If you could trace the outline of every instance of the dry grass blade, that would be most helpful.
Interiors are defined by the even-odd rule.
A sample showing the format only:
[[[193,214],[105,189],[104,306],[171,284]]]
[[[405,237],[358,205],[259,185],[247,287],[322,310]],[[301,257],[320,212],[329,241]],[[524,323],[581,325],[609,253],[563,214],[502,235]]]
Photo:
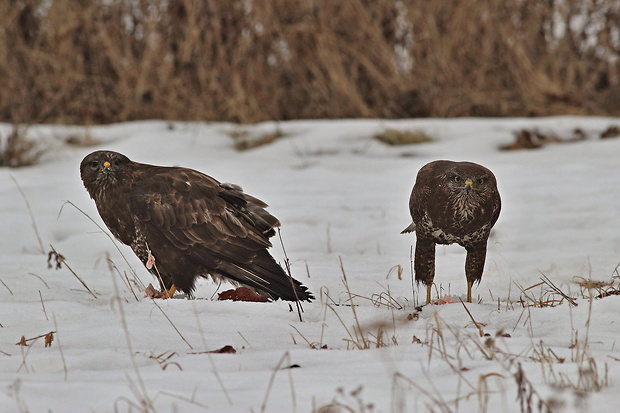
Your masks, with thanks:
[[[286,360],[289,366],[292,365],[289,352],[285,352],[279,361],[274,368],[270,377],[264,398],[261,407],[260,412],[263,413],[266,411],[267,404],[275,378],[276,374],[283,368],[282,365]],[[291,368],[287,369],[288,373],[293,407],[292,412],[296,411],[296,398],[294,385],[292,377]]]
[[[367,344],[365,341],[360,344],[358,339],[355,337],[353,335],[338,313],[331,305],[326,303],[325,306],[331,310],[335,315],[338,319],[349,337],[349,342],[355,344],[355,346],[359,349],[368,349]]]
[[[353,300],[353,295],[349,287],[345,269],[344,270],[344,265],[341,257],[339,257],[339,261],[341,270],[343,277],[342,279],[347,293],[349,297],[349,301],[353,315],[355,323],[357,327],[357,330],[360,334],[364,343],[364,348],[368,348],[364,339],[363,338],[363,332],[356,310]],[[355,326],[354,329],[355,332]]]
[[[56,260],[56,268],[59,269],[63,264],[70,271],[94,298],[99,298],[95,294],[77,274],[67,263],[65,258],[55,250],[55,248],[50,244],[51,251],[48,255],[48,266],[51,265],[50,261],[52,258]]]
[[[112,279],[116,295],[114,302],[117,304],[120,315],[121,324],[124,332],[125,337],[130,360],[138,382],[138,387],[136,387],[131,379],[127,376],[131,390],[139,400],[139,411],[148,412],[155,412],[156,410],[153,405],[153,401],[149,396],[146,386],[142,377],[135,358],[135,354],[131,340],[123,303],[119,293],[116,277],[112,277]],[[137,405],[126,398],[122,397],[118,400],[122,400],[132,405]]]
[[[547,307],[554,307],[562,304],[565,298],[560,294],[561,299],[556,299],[557,291],[550,289],[545,289],[541,288],[539,297],[536,297],[532,291],[535,288],[548,285],[544,280],[529,287],[525,288],[516,282],[514,282],[521,292],[519,303],[524,307],[536,307],[540,308]]]
[[[13,383],[7,386],[9,393],[13,393],[13,396],[17,404],[18,412],[21,413],[29,413],[30,411],[24,399],[20,395],[22,380],[18,378],[13,381]]]
[[[340,267],[343,276],[342,280],[346,290],[350,307],[353,315],[354,321],[353,329],[354,335],[346,328],[343,321],[334,309],[330,307],[334,313],[335,313],[350,337],[351,343],[355,345],[356,348],[361,349],[367,349],[371,348],[372,341],[367,338],[365,330],[362,326],[358,317],[355,305],[353,299],[354,295],[351,291],[348,282],[341,256],[339,258]],[[382,332],[380,328],[377,335],[378,339],[382,337]],[[381,347],[380,340],[376,340],[377,347]]]
[[[124,282],[130,290],[136,301],[139,301],[139,299],[135,292],[130,279],[126,272],[122,273],[122,275],[120,271],[114,262],[108,257],[107,256],[106,259],[110,269],[110,271],[115,272],[116,272],[121,279],[123,279]],[[132,280],[136,283],[136,277]]]
[[[391,309],[401,310],[405,307],[402,305],[393,297],[388,289],[386,292],[382,292],[378,294],[373,294],[369,299],[376,307],[384,306]],[[362,298],[367,299],[369,298],[357,295],[355,296]]]
[[[343,339],[347,344],[347,349],[352,348],[361,350],[386,347],[391,344],[398,345],[396,333],[388,339],[386,331],[389,326],[383,322],[377,322],[363,326],[357,314],[354,298],[359,297],[373,302],[373,300],[362,296],[357,295],[351,292],[348,283],[346,274],[341,258],[340,260],[341,270],[343,273],[343,281],[348,297],[347,304],[339,304],[334,301],[325,290],[321,290],[321,297],[325,297],[326,301],[324,304],[325,308],[324,317],[319,348],[327,348],[322,344],[324,328],[326,324],[325,319],[327,313],[327,309],[331,310],[347,333],[348,338]],[[346,307],[350,308],[353,315],[353,326],[349,328],[335,307]],[[394,325],[394,332],[396,323],[393,312],[394,307],[391,307],[392,313],[392,322]],[[316,348],[314,343],[309,343],[312,348]],[[376,333],[372,333],[370,329],[376,330]]]
[[[544,273],[540,272],[542,276],[542,281],[547,285],[556,293],[561,296],[568,301],[571,305],[575,306],[579,305],[578,304],[574,299],[570,297],[558,288]]]
[[[63,350],[61,344],[60,339],[58,334],[56,334],[56,338],[60,354],[63,364],[64,376],[65,380],[67,380],[68,374],[68,370]],[[54,326],[56,330],[54,331],[58,331],[57,323],[55,315],[53,315]]]
[[[243,335],[242,333],[238,331],[238,333],[242,339],[248,346],[249,348],[253,348],[253,347],[249,342]]]
[[[201,338],[203,347],[207,353],[207,357],[211,366],[211,370],[217,380],[219,385],[227,400],[230,406],[234,405],[228,391],[224,384],[221,376],[219,373],[212,356],[206,349],[208,348],[203,329],[200,317],[195,304],[195,301],[192,301],[192,306],[196,322],[197,327]],[[234,348],[231,347],[234,352]]]
[[[321,345],[321,343],[311,342],[294,326],[290,324],[288,325],[293,328],[299,335],[308,345],[311,349],[325,349],[328,347]]]
[[[34,230],[39,244],[40,250],[39,250],[41,254],[45,254],[45,252],[41,238],[38,229],[33,213],[27,198],[25,194],[16,179],[12,176],[10,176],[20,193],[26,205],[29,215],[31,219],[32,226]]]
[[[49,321],[45,307],[45,306],[42,295],[40,290],[38,290],[39,296],[40,296],[40,300],[44,314],[47,320]]]
[[[57,331],[51,331],[49,332],[32,338],[26,339],[24,335],[21,338],[15,345],[25,346],[29,346],[28,342],[33,341],[34,341],[40,338],[44,338],[45,340],[45,347],[51,347],[51,345],[54,339],[54,335]]]
[[[517,363],[517,370],[513,376],[518,387],[517,398],[521,407],[521,412],[531,413],[535,411],[532,405],[537,406],[540,413],[552,413],[552,409],[542,397],[538,393],[535,389],[534,385],[527,379],[520,363]]]
[[[172,398],[188,403],[195,407],[209,411],[212,410],[206,405],[198,402],[192,398],[192,399],[179,395],[163,390],[158,392],[160,393],[159,394]]]
[[[47,283],[43,278],[38,275],[34,273],[29,273],[27,274],[35,277],[39,279],[46,287],[49,291],[51,289]]]
[[[179,355],[175,352],[171,351],[167,351],[158,355],[153,354],[153,353],[148,356],[148,358],[156,361],[161,368],[165,371],[168,367],[173,366],[178,367],[179,371],[183,371],[183,369],[179,363],[169,360],[173,357]]]
[[[69,201],[65,201],[59,211],[58,216],[59,218],[61,214],[65,205],[69,204],[87,218],[104,234],[109,238],[112,243],[123,259],[133,275],[133,278],[136,283],[142,284],[139,280],[136,272],[131,265],[117,244],[112,236],[103,228],[91,217],[81,209],[74,204],[73,202]]]
[[[352,390],[346,392],[344,388],[338,388],[337,391],[338,395],[329,403],[321,406],[317,409],[313,408],[312,413],[370,413],[375,412],[375,408],[374,403],[365,402],[363,398],[363,386],[360,385]],[[392,410],[395,411],[402,411],[400,410]]]
[[[188,345],[190,349],[194,349],[191,345],[184,337],[181,333],[176,326],[159,305],[157,303],[155,299],[152,300],[153,303],[160,311],[168,321],[174,329],[184,342]]]
[[[429,391],[423,386],[420,385],[415,381],[397,372],[394,374],[393,379],[392,387],[394,388],[398,386],[399,382],[404,382],[411,386],[411,387],[415,388],[432,401],[439,410],[439,412],[446,413],[453,413],[453,411],[442,398],[441,395],[434,386],[432,386],[435,391],[435,395]],[[432,409],[433,412],[437,410]]]
[[[12,291],[1,278],[0,280],[0,284],[1,282],[3,286],[8,290],[11,295],[14,295]]]
[[[448,353],[446,342],[442,328],[442,324],[446,326],[456,338],[459,335],[455,333],[455,331],[451,330],[448,324],[442,323],[438,314],[434,312],[433,318],[435,322],[434,325],[429,325],[427,328],[427,334],[429,336],[423,345],[427,345],[429,355],[428,360],[429,367],[435,353],[438,353],[440,357],[450,365],[452,365],[451,361],[456,359],[456,357]]]
[[[396,272],[398,280],[402,280],[403,267],[399,264],[396,265],[390,268],[386,276],[386,279],[390,279],[389,278],[392,272]]]
[[[484,336],[484,332],[481,327],[482,323],[480,323],[476,322],[473,316],[460,297],[459,296],[459,300],[463,306],[463,307],[472,321],[472,322],[478,330],[480,338]]]
[[[303,309],[300,302],[294,280],[291,273],[290,262],[287,255],[284,245],[280,230],[278,226],[278,235],[283,252],[285,259],[285,266],[290,283],[296,298],[295,303],[300,323],[303,322],[302,315]]]
[[[415,307],[418,307],[418,302],[416,297],[415,288],[416,283],[415,282],[414,261],[414,251],[413,246],[414,245],[410,246],[410,252],[409,256],[410,262],[410,274],[412,291],[412,303],[413,301]]]

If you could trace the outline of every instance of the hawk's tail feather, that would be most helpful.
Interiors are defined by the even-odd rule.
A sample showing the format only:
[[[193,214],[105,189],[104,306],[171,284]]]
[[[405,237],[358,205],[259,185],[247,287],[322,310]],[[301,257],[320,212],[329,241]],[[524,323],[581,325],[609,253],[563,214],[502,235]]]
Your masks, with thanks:
[[[414,232],[416,228],[416,225],[413,221],[408,227],[401,231],[401,234],[410,233],[410,232]]]
[[[244,263],[222,262],[218,269],[220,273],[230,279],[252,288],[272,299],[281,299],[287,301],[310,301],[315,298],[311,292],[303,285],[298,281],[288,275],[266,250],[257,251],[257,256],[249,263]]]

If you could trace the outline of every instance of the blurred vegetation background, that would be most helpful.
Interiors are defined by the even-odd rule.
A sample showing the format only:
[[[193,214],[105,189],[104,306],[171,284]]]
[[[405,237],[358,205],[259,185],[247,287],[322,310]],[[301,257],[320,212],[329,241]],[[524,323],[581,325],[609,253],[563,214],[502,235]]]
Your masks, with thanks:
[[[23,124],[40,122],[93,124],[142,119],[209,120],[240,122],[310,118],[374,117],[534,116],[568,114],[620,116],[620,0],[475,0],[461,1],[413,0],[1,0],[0,9],[0,121]]]

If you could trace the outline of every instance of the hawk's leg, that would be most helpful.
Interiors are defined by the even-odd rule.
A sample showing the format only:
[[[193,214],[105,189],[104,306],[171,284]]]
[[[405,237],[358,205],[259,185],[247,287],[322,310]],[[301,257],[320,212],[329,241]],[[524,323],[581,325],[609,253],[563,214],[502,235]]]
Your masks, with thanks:
[[[177,289],[177,287],[173,284],[169,289],[163,288],[159,291],[153,288],[152,284],[148,284],[150,285],[146,288],[145,294],[146,292],[146,297],[154,299],[167,299],[172,298]]]
[[[157,278],[159,282],[160,286],[160,290],[156,296],[150,298],[158,298],[165,299],[172,298],[174,294],[177,290],[177,286],[174,284],[173,280],[167,277],[165,281],[157,269],[156,267],[154,271],[150,270]],[[168,284],[171,287],[167,287]],[[149,255],[150,257],[150,252]]]
[[[435,274],[435,245],[434,241],[423,237],[417,236],[415,253],[414,266],[415,276],[416,282],[420,283],[421,282],[425,284],[427,289],[426,300],[426,304],[429,304],[431,300],[431,289]]]
[[[164,298],[172,298],[177,289],[176,285],[172,284],[172,286],[166,291],[164,291],[167,296],[167,297]]]
[[[473,282],[467,281],[467,302],[471,303],[472,301],[472,295],[471,291],[472,291]]]
[[[471,290],[474,283],[479,283],[482,277],[486,256],[486,242],[475,244],[476,245],[466,246],[467,254],[465,266],[465,270],[467,281],[467,302],[472,302]]]
[[[431,300],[431,294],[432,282],[431,284],[427,284],[426,287],[427,291],[426,292],[426,304],[430,304]]]

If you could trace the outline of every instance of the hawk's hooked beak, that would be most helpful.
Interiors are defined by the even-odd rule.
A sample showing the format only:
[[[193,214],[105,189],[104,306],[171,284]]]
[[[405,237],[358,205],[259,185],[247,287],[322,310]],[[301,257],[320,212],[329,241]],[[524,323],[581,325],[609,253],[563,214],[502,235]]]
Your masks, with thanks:
[[[473,181],[470,179],[468,179],[464,181],[464,185],[456,188],[470,190],[475,189],[473,185]]]
[[[105,173],[108,174],[112,172],[111,166],[110,162],[106,161],[105,161],[100,171]]]

